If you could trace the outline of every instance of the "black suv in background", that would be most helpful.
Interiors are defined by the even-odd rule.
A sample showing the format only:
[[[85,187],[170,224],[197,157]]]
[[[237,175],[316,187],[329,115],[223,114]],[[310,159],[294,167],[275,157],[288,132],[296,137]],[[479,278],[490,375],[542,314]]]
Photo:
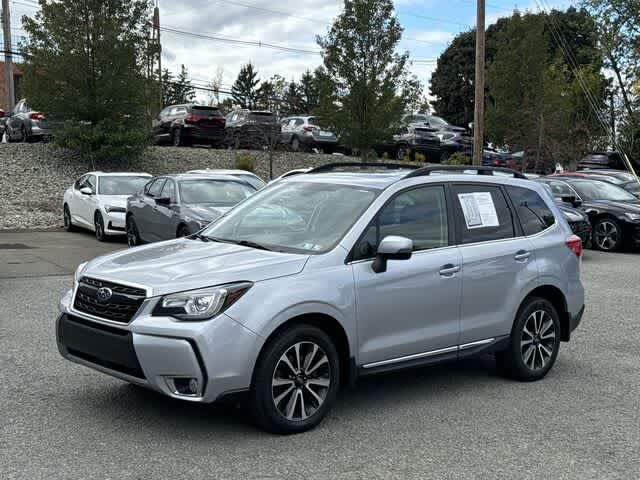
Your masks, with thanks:
[[[581,159],[576,170],[599,169],[629,170],[621,154],[617,152],[591,152]],[[635,170],[640,169],[640,164],[632,159],[630,159]]]
[[[204,106],[189,104],[169,106],[163,109],[153,123],[153,133],[157,143],[170,143],[176,146],[195,144],[207,144],[213,146],[219,146],[225,139],[225,118],[217,107]]]
[[[242,109],[231,111],[226,117],[226,130],[225,143],[230,146],[236,149],[241,148],[253,148],[257,149],[276,145],[280,138],[281,126],[275,114],[269,111],[265,111]]]

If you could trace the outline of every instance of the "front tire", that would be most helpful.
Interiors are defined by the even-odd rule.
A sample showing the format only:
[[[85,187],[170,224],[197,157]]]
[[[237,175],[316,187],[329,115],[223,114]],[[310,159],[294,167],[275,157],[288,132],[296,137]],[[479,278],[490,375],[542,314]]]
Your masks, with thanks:
[[[23,125],[21,128],[21,133],[20,142],[25,143],[27,143],[29,139],[25,126]]]
[[[94,216],[94,226],[96,239],[101,242],[106,241],[106,235],[104,229],[104,221],[101,214],[97,211]]]
[[[325,332],[313,326],[305,324],[298,324],[283,331],[267,343],[256,364],[251,391],[251,402],[255,420],[260,427],[272,433],[289,434],[302,432],[311,429],[320,423],[333,404],[339,387],[340,365],[338,354],[334,344]]]
[[[184,145],[183,139],[182,136],[182,132],[180,128],[175,128],[172,132],[171,138],[172,140],[172,145],[176,147],[179,147]]]
[[[593,227],[592,240],[592,245],[598,250],[611,252],[616,251],[621,249],[623,242],[623,235],[621,226],[615,219],[606,217],[598,220]]]
[[[537,297],[530,297],[521,306],[514,323],[510,338],[510,343],[507,349],[496,354],[496,360],[498,365],[508,377],[522,381],[534,381],[542,379],[553,366],[559,352],[561,331],[558,313],[552,303],[545,299]]]
[[[64,228],[67,232],[71,232],[75,231],[75,228],[72,222],[71,216],[69,208],[67,204],[65,204],[63,208],[63,216]]]
[[[127,242],[128,246],[132,248],[141,244],[142,243],[140,238],[138,229],[134,219],[131,215],[126,220],[126,230]]]

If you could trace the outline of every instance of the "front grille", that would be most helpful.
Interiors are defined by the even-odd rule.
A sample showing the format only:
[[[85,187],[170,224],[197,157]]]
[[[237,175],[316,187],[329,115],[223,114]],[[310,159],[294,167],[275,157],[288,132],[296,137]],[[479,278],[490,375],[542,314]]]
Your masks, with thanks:
[[[58,329],[58,340],[70,354],[89,362],[109,369],[142,379],[145,378],[134,349],[132,333],[128,331],[102,325],[69,315],[64,314],[59,318]]]
[[[127,323],[131,320],[142,304],[146,296],[146,292],[142,289],[91,278],[89,277],[83,277],[79,282],[74,302],[74,309],[78,311],[109,320],[122,323]],[[112,294],[108,300],[104,301],[98,298],[98,290],[102,288],[107,288],[111,290]]]

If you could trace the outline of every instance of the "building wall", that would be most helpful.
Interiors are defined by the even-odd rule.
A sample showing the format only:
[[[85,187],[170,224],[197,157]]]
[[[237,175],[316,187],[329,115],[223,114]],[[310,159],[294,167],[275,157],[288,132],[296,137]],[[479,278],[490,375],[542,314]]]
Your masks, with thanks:
[[[3,61],[0,61],[0,108],[8,113],[7,102],[7,95],[4,72],[5,64]],[[20,85],[22,77],[22,73],[18,65],[17,66],[14,62],[13,67],[14,76],[15,96],[14,103],[21,99]]]

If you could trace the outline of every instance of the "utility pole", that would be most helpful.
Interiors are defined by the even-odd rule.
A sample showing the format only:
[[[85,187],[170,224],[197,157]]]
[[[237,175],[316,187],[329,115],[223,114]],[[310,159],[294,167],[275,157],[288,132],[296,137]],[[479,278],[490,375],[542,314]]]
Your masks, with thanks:
[[[152,36],[153,40],[157,43],[158,67],[158,74],[159,96],[159,111],[161,111],[163,107],[162,80],[162,63],[161,61],[162,51],[160,35],[160,16],[158,4],[158,1],[156,0],[154,9],[153,14],[153,32]],[[153,65],[152,68],[153,71]]]
[[[484,101],[485,79],[485,0],[477,0],[476,42],[475,73],[475,86],[474,129],[473,165],[482,165],[484,126]]]
[[[4,41],[5,85],[7,96],[7,111],[12,112],[15,105],[15,95],[13,71],[11,36],[11,28],[10,19],[9,0],[2,0],[2,21]]]

